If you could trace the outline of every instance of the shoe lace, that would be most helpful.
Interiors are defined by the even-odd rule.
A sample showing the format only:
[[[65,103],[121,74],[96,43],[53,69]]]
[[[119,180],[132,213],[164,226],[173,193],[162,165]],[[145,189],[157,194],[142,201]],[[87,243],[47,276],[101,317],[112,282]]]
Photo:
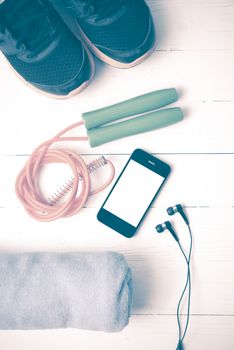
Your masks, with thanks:
[[[126,0],[83,0],[82,2],[84,7],[87,11],[86,16],[96,16],[95,21],[99,21],[105,18],[105,17],[114,13],[124,6]]]
[[[4,20],[6,24],[11,30],[12,35],[15,37],[17,50],[29,51],[27,56],[30,57],[36,56],[39,53],[44,49],[49,46],[53,39],[53,35],[47,35],[49,34],[55,33],[55,28],[52,28],[52,24],[47,14],[46,9],[42,6],[40,2],[28,0],[21,0],[14,5],[14,8],[12,8],[4,14]]]

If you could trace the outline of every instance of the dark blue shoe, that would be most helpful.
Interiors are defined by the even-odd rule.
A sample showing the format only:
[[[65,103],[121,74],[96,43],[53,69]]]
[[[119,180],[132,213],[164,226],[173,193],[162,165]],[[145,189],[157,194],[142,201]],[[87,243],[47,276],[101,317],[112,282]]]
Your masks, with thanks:
[[[0,49],[3,53],[14,70],[19,77],[30,86],[51,97],[62,98],[67,98],[79,92],[85,87],[91,79],[94,73],[94,65],[93,60],[90,54],[85,48],[81,41],[76,38],[62,21],[54,10],[49,4],[45,4],[43,0],[5,0],[0,6]]]
[[[49,0],[67,25],[76,36],[82,38],[87,44],[90,49],[103,61],[119,68],[126,68],[131,67],[139,63],[144,59],[152,52],[155,42],[155,31],[153,22],[150,11],[144,0]]]

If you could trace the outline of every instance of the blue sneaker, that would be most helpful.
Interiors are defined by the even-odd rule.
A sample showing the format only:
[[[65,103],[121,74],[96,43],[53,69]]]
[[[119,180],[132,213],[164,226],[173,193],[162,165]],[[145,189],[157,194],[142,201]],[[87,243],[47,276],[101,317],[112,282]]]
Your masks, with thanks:
[[[91,55],[84,46],[69,30],[49,4],[45,4],[43,0],[6,0],[0,4],[0,49],[16,73],[22,80],[35,89],[45,94],[50,97],[61,98],[66,98],[72,96],[85,88],[93,76],[94,72],[94,64]]]
[[[76,36],[82,38],[95,55],[105,62],[120,68],[126,68],[131,67],[139,63],[147,57],[153,50],[155,42],[155,31],[153,22],[150,11],[144,0],[49,0],[67,25]]]

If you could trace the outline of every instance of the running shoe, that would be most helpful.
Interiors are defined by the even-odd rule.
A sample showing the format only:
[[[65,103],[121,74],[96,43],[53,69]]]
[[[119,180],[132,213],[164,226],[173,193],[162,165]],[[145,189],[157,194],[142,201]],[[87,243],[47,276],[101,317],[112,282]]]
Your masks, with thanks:
[[[6,0],[0,3],[0,49],[15,72],[22,80],[33,88],[51,97],[60,98],[66,98],[72,96],[85,88],[93,76],[94,72],[94,64],[91,55],[80,40],[73,35],[51,6],[43,0]]]
[[[143,61],[153,50],[155,42],[155,30],[154,25],[150,11],[144,0],[49,0],[64,21],[75,35],[83,40],[93,52],[98,57],[105,62],[119,68],[129,68]]]

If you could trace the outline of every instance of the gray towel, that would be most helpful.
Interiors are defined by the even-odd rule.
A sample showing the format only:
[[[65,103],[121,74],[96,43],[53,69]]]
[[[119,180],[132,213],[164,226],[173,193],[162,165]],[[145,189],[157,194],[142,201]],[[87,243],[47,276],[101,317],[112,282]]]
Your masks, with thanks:
[[[34,253],[12,254],[0,254],[0,329],[42,329],[63,328],[67,327],[112,332],[120,331],[128,324],[132,299],[131,278],[131,272],[123,256],[113,252],[103,253]]]

